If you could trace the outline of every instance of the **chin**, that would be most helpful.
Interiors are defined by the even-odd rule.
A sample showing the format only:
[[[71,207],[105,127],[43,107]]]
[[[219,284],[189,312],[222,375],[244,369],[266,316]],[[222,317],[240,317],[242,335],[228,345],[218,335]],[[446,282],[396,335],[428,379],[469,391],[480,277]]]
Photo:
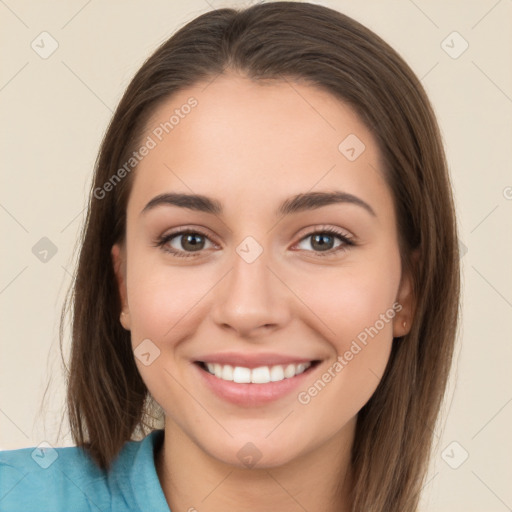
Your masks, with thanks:
[[[299,446],[298,441],[290,442],[290,446],[284,445],[281,439],[271,441],[263,436],[259,437],[255,436],[251,439],[245,435],[242,440],[234,440],[230,439],[229,443],[225,445],[218,445],[205,450],[213,457],[223,463],[242,469],[265,469],[281,467],[289,463],[300,456],[302,452],[298,450]]]

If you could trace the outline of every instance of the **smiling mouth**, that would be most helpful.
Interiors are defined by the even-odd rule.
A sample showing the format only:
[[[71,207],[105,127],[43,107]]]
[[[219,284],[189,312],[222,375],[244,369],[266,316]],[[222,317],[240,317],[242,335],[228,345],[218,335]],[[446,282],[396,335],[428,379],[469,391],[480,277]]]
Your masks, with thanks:
[[[305,363],[265,366],[253,368],[249,368],[241,366],[225,365],[217,363],[207,363],[200,361],[195,362],[202,370],[222,380],[232,382],[243,384],[264,384],[274,382],[278,382],[289,379],[301,374],[309,371],[320,363],[319,359]]]

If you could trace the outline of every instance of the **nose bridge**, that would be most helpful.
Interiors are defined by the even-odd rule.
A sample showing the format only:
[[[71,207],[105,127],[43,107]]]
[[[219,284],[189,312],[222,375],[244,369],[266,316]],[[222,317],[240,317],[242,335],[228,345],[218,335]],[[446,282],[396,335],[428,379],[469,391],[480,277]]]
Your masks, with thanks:
[[[214,320],[219,325],[225,328],[229,326],[240,334],[249,335],[252,331],[264,326],[274,328],[283,324],[287,317],[284,286],[268,267],[272,265],[267,251],[254,238],[248,237],[237,246],[232,259],[231,270],[219,288],[213,311]]]

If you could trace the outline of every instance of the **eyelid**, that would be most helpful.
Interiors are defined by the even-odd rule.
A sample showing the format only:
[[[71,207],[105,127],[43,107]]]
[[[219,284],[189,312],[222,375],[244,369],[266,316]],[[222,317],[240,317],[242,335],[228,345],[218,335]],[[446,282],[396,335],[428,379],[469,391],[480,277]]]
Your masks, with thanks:
[[[302,229],[297,236],[300,236],[299,241],[302,241],[305,237],[313,235],[319,233],[330,232],[335,234],[348,240],[352,240],[354,237],[348,230],[332,225],[322,225],[315,224]]]
[[[178,235],[187,233],[200,234],[205,237],[212,241],[214,237],[209,234],[204,228],[197,226],[192,225],[188,226],[184,226],[176,228],[171,231],[167,234],[163,234],[158,238],[164,238],[173,237]],[[218,245],[220,244],[215,244]]]

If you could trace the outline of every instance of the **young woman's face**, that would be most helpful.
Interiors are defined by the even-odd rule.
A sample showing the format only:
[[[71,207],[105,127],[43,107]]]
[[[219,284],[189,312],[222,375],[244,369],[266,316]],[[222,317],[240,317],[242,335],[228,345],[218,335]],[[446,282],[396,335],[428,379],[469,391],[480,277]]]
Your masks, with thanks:
[[[150,392],[166,412],[166,427],[179,431],[204,452],[228,464],[247,465],[249,460],[268,467],[282,464],[332,443],[352,439],[356,415],[373,394],[386,367],[394,337],[405,335],[404,320],[410,324],[410,281],[402,273],[392,195],[384,180],[376,141],[351,108],[317,88],[295,83],[261,84],[233,75],[219,76],[208,86],[204,83],[180,92],[160,107],[149,122],[143,143],[127,208],[126,244],[112,251],[124,307],[122,324],[130,330],[137,366]],[[338,194],[336,201],[320,194]],[[304,195],[319,194],[308,201]]]

